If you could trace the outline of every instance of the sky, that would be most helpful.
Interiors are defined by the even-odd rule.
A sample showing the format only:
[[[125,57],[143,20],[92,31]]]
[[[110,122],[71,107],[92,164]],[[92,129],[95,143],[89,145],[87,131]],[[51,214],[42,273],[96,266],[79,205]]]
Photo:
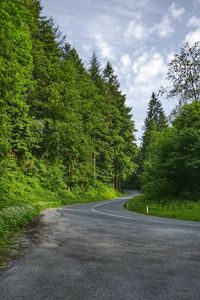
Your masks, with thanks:
[[[157,93],[161,86],[167,86],[166,78],[168,68],[167,66],[174,54],[179,52],[184,43],[188,41],[191,45],[195,42],[200,41],[200,0],[91,0],[42,0],[43,14],[54,19],[55,23],[66,36],[67,41],[76,48],[85,64],[88,67],[93,51],[95,51],[103,68],[108,60],[112,63],[120,81],[122,91],[127,97],[126,104],[132,108],[133,117],[137,130],[136,136],[140,142],[142,132],[142,128],[146,114],[148,103],[151,97],[152,92]],[[175,105],[174,101],[167,100],[165,96],[161,100],[167,116],[171,111]]]

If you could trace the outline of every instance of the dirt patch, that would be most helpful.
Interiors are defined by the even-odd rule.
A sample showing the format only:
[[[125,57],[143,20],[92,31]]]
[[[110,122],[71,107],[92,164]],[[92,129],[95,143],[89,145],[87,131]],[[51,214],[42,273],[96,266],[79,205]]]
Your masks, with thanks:
[[[17,232],[12,240],[8,251],[5,256],[5,260],[3,264],[1,265],[0,266],[0,271],[2,271],[12,266],[12,263],[18,259],[22,256],[32,247],[41,243],[45,232],[48,230],[48,226],[52,223],[53,223],[53,218],[55,217],[59,217],[60,215],[57,211],[56,209],[46,209],[36,218],[31,222],[26,225],[25,225],[23,229]]]

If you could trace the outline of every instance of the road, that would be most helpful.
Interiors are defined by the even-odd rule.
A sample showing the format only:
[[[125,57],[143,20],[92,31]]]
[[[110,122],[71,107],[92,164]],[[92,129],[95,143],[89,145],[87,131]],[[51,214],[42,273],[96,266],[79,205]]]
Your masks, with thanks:
[[[33,245],[24,255],[19,258],[5,271],[0,274],[0,300],[7,300],[55,300],[59,299],[82,300],[108,300],[112,299],[119,300],[149,300],[153,299],[188,300],[200,300],[200,222],[180,221],[141,215],[127,211],[121,206],[130,196],[114,200],[87,204],[74,205],[46,211],[40,219],[44,225],[40,231],[40,241]]]

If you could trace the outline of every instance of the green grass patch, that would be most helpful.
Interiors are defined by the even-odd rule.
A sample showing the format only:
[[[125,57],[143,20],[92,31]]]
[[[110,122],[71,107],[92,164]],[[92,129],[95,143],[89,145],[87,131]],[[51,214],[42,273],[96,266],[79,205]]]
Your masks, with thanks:
[[[173,200],[153,201],[148,199],[143,195],[139,195],[128,201],[125,205],[125,207],[132,211],[139,213],[146,214],[147,214],[147,205],[149,209],[149,215],[157,216],[162,217],[179,219],[184,220],[200,221],[200,200],[198,201],[186,200]]]

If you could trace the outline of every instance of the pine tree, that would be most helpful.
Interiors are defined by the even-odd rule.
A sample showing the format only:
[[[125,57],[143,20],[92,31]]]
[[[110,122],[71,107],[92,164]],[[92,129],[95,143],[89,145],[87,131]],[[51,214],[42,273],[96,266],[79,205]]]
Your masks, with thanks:
[[[32,84],[32,62],[31,49],[32,47],[29,30],[27,23],[29,16],[28,12],[23,2],[19,0],[2,0],[0,4],[0,50],[0,96],[2,105],[1,110],[2,116],[4,120],[2,120],[3,135],[7,134],[5,145],[10,144],[10,148],[15,155],[19,158],[23,157],[29,152],[31,143],[30,120],[28,115],[29,109],[26,100],[27,93],[30,92]]]
[[[90,77],[93,81],[98,89],[99,89],[99,93],[103,93],[104,86],[104,82],[102,77],[101,74],[101,67],[95,52],[93,52],[92,57],[90,62],[90,66],[88,72],[89,70]]]
[[[119,89],[120,85],[116,74],[115,73],[113,68],[110,62],[108,61],[105,68],[103,72],[103,76],[105,80],[110,88],[111,90],[112,88],[114,92],[114,88],[117,91]]]
[[[111,154],[110,159],[112,165],[113,175],[113,179],[114,185],[119,189],[121,185],[121,182],[134,172],[136,168],[134,161],[134,157],[136,152],[135,138],[133,134],[135,127],[130,113],[131,109],[125,106],[125,102],[126,98],[119,89],[120,85],[118,79],[110,62],[108,62],[103,72],[103,76],[105,81],[106,87],[106,94],[108,105],[108,113],[109,127],[111,139],[109,143],[109,150]]]
[[[58,28],[55,27],[52,19],[48,19],[40,16],[41,10],[40,2],[36,0],[28,0],[27,5],[33,18],[29,19],[29,27],[31,32],[32,42],[32,53],[34,68],[33,67],[34,90],[31,94],[30,92],[28,99],[30,107],[30,115],[35,124],[35,132],[38,139],[38,144],[32,152],[38,157],[44,157],[52,161],[53,161],[57,158],[59,137],[56,131],[55,125],[57,116],[57,107],[60,100],[61,65],[61,50],[62,38]]]
[[[164,112],[161,103],[154,92],[152,94],[151,100],[150,98],[147,114],[147,116],[145,119],[143,131],[144,129],[144,132],[142,138],[142,148],[141,146],[142,161],[144,161],[148,156],[149,147],[152,141],[154,132],[160,132],[166,128],[167,126],[167,120]]]
[[[61,145],[60,149],[66,166],[66,178],[69,186],[80,185],[87,185],[89,180],[93,175],[93,166],[92,159],[93,147],[90,134],[91,130],[90,126],[92,113],[91,112],[92,100],[94,89],[92,83],[78,54],[74,48],[67,47],[67,53],[65,52],[66,48],[64,48],[64,53],[62,63],[63,84],[62,97],[60,104],[61,108],[59,109],[60,113],[59,121],[61,140]]]

